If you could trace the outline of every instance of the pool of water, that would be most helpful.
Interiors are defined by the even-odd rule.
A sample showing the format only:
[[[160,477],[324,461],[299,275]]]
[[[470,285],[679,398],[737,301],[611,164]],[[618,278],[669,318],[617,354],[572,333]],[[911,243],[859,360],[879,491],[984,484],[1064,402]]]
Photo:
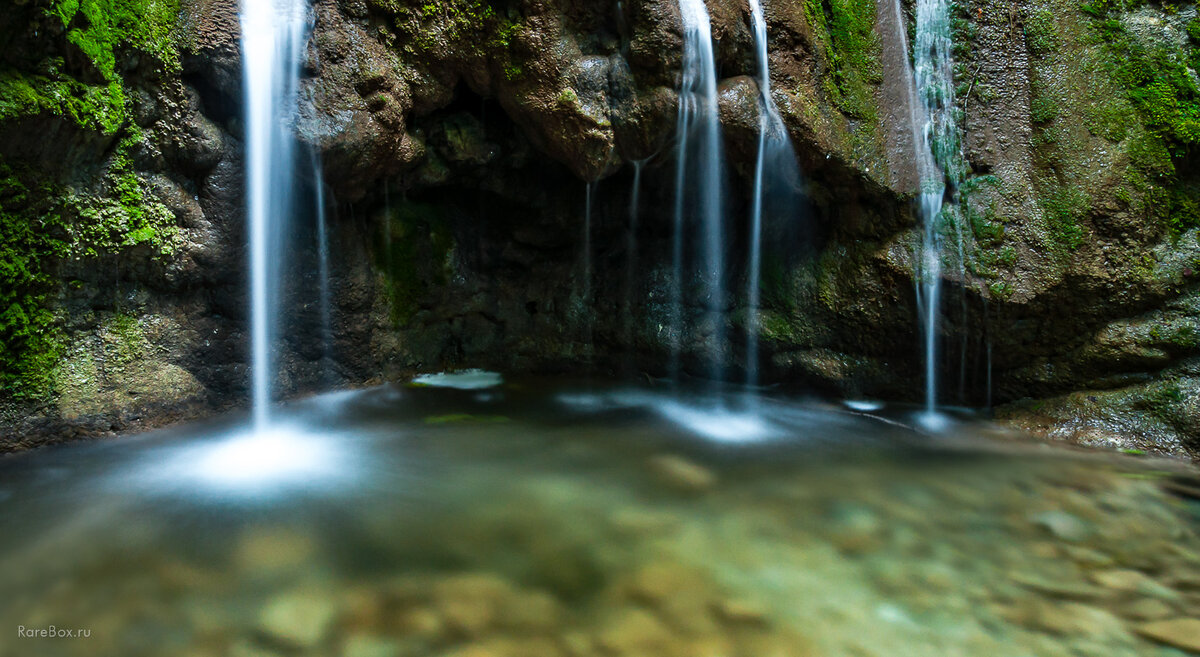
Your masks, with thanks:
[[[965,416],[949,420],[941,433],[929,434],[909,411],[863,402],[840,404],[782,396],[533,381],[498,385],[386,387],[314,398],[282,408],[268,431],[249,432],[244,418],[231,418],[114,440],[46,449],[0,461],[0,655],[253,656],[666,657],[1188,655],[1188,619],[1200,618],[1200,515],[1194,505],[1163,492],[1164,474],[1136,462],[997,449],[986,425]]]

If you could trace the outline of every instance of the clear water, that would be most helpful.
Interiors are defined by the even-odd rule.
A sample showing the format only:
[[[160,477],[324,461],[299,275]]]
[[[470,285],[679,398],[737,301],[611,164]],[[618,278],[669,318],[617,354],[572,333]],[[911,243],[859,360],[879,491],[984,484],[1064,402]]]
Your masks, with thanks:
[[[722,381],[726,329],[725,324],[724,255],[725,249],[722,174],[723,159],[718,107],[716,67],[709,15],[703,0],[679,0],[684,32],[684,46],[677,132],[678,138],[674,248],[674,277],[672,291],[672,352],[670,368],[673,378],[678,378],[685,330],[683,306],[687,275],[684,261],[689,234],[696,234],[706,314],[712,318],[712,332],[706,339],[708,343],[708,377],[714,381]],[[688,226],[689,216],[697,226]]]
[[[668,393],[665,388],[517,381],[482,389],[391,387],[325,396],[277,409],[271,431],[251,432],[247,418],[233,418],[113,441],[46,449],[0,461],[0,655],[321,655],[670,656],[747,655],[979,656],[1180,655],[1137,635],[1144,614],[1195,615],[1200,609],[1200,526],[1196,509],[1161,492],[1155,472],[1112,462],[1007,453],[985,438],[992,430],[967,420],[937,438],[908,428],[913,412],[859,403],[856,408],[767,394],[760,414],[738,416],[712,392]],[[18,638],[17,627],[89,629],[88,639]]]
[[[305,0],[243,0],[241,18],[246,137],[246,186],[251,282],[251,387],[255,421],[260,426],[268,425],[275,373],[273,353],[280,291],[280,270],[287,248],[284,242],[284,228],[293,211],[293,181],[295,177],[295,141],[287,125],[295,110],[301,55],[307,36],[308,10]]]

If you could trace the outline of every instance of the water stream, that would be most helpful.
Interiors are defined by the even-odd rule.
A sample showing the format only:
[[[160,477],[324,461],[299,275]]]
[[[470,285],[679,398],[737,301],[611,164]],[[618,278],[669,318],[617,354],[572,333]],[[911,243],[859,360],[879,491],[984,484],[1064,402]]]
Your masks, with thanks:
[[[705,318],[713,327],[706,338],[708,345],[708,377],[714,381],[722,380],[724,373],[726,306],[724,283],[724,250],[725,246],[722,177],[722,149],[718,107],[716,67],[709,15],[703,0],[679,0],[684,30],[684,47],[677,131],[678,139],[674,249],[674,279],[672,285],[671,316],[672,350],[670,367],[672,378],[677,379],[680,373],[684,333],[684,310],[687,270],[684,261],[689,246],[695,246],[699,252],[699,265],[704,292]],[[688,218],[694,219],[696,233],[692,233]],[[695,243],[689,244],[691,233],[699,237]]]
[[[799,187],[799,170],[790,138],[771,94],[767,27],[760,0],[751,0],[750,4],[758,74],[760,127],[751,206],[750,248],[747,280],[746,359],[746,382],[751,389],[759,383],[759,348],[762,252],[766,200],[770,187],[774,187],[776,194],[793,195]],[[799,199],[787,198],[786,202],[793,205]]]
[[[251,281],[251,356],[252,398],[255,424],[261,428],[269,423],[275,375],[274,348],[285,247],[286,228],[293,211],[293,181],[295,177],[295,140],[288,128],[295,111],[300,61],[308,30],[308,9],[305,0],[246,0],[242,5],[241,18],[244,85],[246,113],[246,185]]]
[[[330,246],[323,169],[319,156],[313,151],[311,160],[314,182],[314,205],[318,262],[318,277],[319,313],[322,360],[323,368],[329,368],[332,357],[332,313],[330,283]]]
[[[947,180],[954,177],[953,168],[958,146],[958,128],[955,113],[952,49],[951,4],[948,0],[918,0],[912,70],[913,139],[921,185],[919,206],[922,220],[922,238],[917,261],[917,302],[920,319],[925,366],[925,403],[928,421],[932,424],[938,422],[939,387],[938,383],[943,246],[939,229],[944,200],[947,194]],[[898,0],[895,5],[898,18],[903,15]]]

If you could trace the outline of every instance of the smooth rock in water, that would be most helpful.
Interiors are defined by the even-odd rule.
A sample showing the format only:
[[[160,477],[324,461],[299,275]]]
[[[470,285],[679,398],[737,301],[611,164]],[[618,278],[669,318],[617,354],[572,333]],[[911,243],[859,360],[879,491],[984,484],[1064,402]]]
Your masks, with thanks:
[[[697,493],[704,492],[714,487],[717,482],[717,476],[706,468],[680,456],[674,455],[660,455],[649,459],[650,468],[664,485],[684,492]]]
[[[1110,556],[1099,551],[1084,546],[1072,545],[1064,545],[1062,548],[1065,554],[1071,559],[1082,566],[1097,567],[1106,567],[1110,566],[1114,563],[1114,559]]]
[[[524,635],[546,633],[556,630],[562,616],[562,611],[557,599],[547,593],[536,591],[532,592],[518,592],[500,611],[500,622],[504,627]]]
[[[512,586],[501,577],[487,573],[458,576],[439,581],[434,585],[433,602],[448,628],[462,635],[476,638],[496,623],[499,611],[512,601],[514,592]]]
[[[394,640],[383,637],[365,634],[360,634],[349,637],[343,646],[341,657],[395,657],[401,653],[401,644]]]
[[[1180,599],[1180,594],[1139,571],[1128,569],[1115,569],[1095,572],[1090,575],[1092,581],[1107,588],[1123,592],[1135,592],[1145,596],[1166,600],[1175,601]]]
[[[315,552],[315,547],[310,537],[295,531],[280,529],[265,530],[257,529],[245,533],[240,539],[234,553],[234,560],[239,570],[251,576],[271,575],[289,573],[309,562]]]
[[[1089,575],[1090,579],[1095,583],[1104,587],[1124,592],[1134,592],[1147,581],[1152,581],[1149,577],[1139,571],[1128,569],[1114,569],[1094,572]]]
[[[1161,600],[1149,598],[1144,598],[1136,601],[1125,607],[1125,615],[1136,620],[1143,621],[1150,621],[1159,620],[1170,617],[1174,614],[1173,608],[1169,605]]]
[[[228,653],[229,657],[280,657],[280,653],[268,649],[254,644],[248,641],[243,640],[235,643],[231,646]]]
[[[1079,542],[1084,540],[1092,534],[1092,530],[1084,521],[1073,515],[1063,511],[1054,510],[1034,514],[1029,518],[1032,523],[1045,529],[1058,539],[1071,542]]]
[[[319,644],[326,638],[336,617],[337,609],[331,596],[321,591],[313,590],[301,590],[286,593],[273,598],[262,611],[259,617],[258,629],[267,636],[277,641],[301,648],[310,648]]]
[[[1175,619],[1145,623],[1134,628],[1137,634],[1162,644],[1200,654],[1200,619],[1194,618],[1181,618]]]
[[[714,611],[725,621],[737,624],[761,625],[766,623],[767,613],[764,607],[754,602],[742,599],[727,599],[718,601],[714,605]]]
[[[1121,622],[1107,612],[1095,607],[1075,602],[1054,602],[1034,599],[1023,601],[1004,615],[1010,620],[1054,635],[1086,637],[1098,639],[1121,633]]]
[[[673,633],[652,614],[641,609],[629,608],[621,611],[600,633],[600,644],[608,651],[617,655],[633,657],[668,654],[668,650],[674,639]]]

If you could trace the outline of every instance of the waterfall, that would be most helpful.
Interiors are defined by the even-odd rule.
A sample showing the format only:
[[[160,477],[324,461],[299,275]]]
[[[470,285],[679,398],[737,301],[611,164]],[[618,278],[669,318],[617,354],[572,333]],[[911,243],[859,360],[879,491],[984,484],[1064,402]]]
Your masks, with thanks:
[[[917,301],[925,365],[925,396],[926,418],[935,422],[938,401],[939,315],[941,301],[942,247],[938,224],[946,194],[947,180],[955,178],[958,131],[954,100],[951,21],[951,0],[917,0],[916,38],[912,68],[909,72],[910,116],[916,160],[921,183],[920,204],[922,235],[919,256],[916,261]],[[899,0],[893,0],[896,24],[901,27],[905,24]],[[906,40],[905,31],[900,29],[900,39]]]
[[[582,260],[583,264],[583,299],[586,307],[590,304],[592,296],[592,281],[593,275],[592,252],[592,202],[593,182],[587,182],[585,190],[585,202],[583,248]]]
[[[324,182],[322,164],[314,148],[311,155],[315,192],[315,215],[317,234],[318,274],[319,278],[318,289],[323,368],[327,368],[331,359],[332,327],[330,288],[329,242]]]
[[[709,16],[703,0],[679,0],[684,31],[684,46],[677,133],[679,137],[673,258],[674,272],[671,294],[672,351],[670,365],[672,378],[678,378],[682,351],[686,215],[695,214],[702,232],[700,241],[702,278],[707,292],[707,307],[714,326],[710,341],[709,375],[714,381],[723,378],[722,353],[725,343],[725,297],[723,281],[724,251],[721,166],[722,152],[718,107],[716,67]]]
[[[626,235],[626,264],[623,312],[623,342],[627,351],[629,371],[634,372],[633,358],[634,351],[634,323],[633,316],[634,298],[636,293],[638,246],[638,235],[640,215],[640,197],[642,172],[645,160],[637,160],[632,163],[634,168],[629,210],[629,222]]]
[[[304,0],[244,0],[241,9],[242,51],[246,115],[245,120],[247,213],[250,257],[251,349],[252,402],[255,425],[261,428],[269,422],[275,366],[272,350],[279,306],[281,265],[286,222],[292,213],[292,182],[294,178],[294,140],[287,127],[295,111],[300,64],[307,31],[307,6]]]
[[[771,94],[767,41],[767,27],[760,0],[750,0],[753,32],[758,70],[760,128],[752,195],[750,246],[747,289],[746,352],[746,380],[748,387],[757,385],[759,377],[759,311],[761,295],[760,285],[765,196],[771,183],[779,192],[793,192],[799,189],[799,170],[788,134]]]

